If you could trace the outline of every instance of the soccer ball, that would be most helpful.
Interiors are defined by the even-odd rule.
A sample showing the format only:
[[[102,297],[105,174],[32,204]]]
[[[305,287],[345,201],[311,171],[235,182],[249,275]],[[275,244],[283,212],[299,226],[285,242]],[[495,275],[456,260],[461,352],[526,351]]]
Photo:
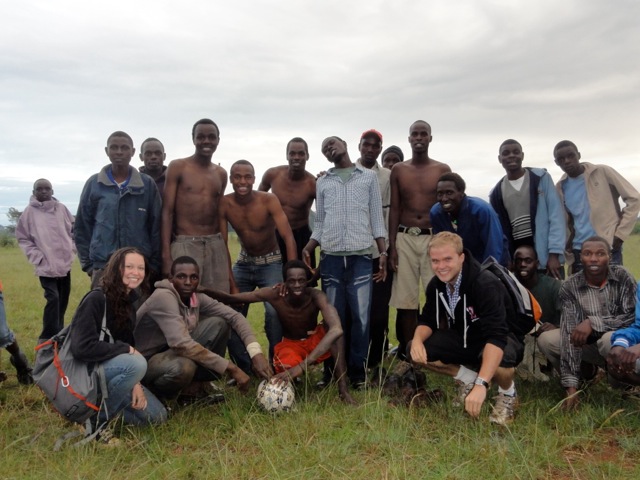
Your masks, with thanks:
[[[270,413],[276,413],[290,410],[295,398],[294,390],[290,382],[283,385],[273,383],[268,380],[264,380],[258,385],[257,396],[257,401],[261,408]]]

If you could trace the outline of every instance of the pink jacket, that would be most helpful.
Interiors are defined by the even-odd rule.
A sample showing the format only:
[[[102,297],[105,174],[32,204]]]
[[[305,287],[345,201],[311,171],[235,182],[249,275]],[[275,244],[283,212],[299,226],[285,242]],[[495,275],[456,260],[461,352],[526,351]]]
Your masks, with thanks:
[[[45,277],[64,277],[70,271],[76,250],[72,235],[73,217],[67,208],[55,199],[43,202],[38,201],[35,196],[31,196],[29,204],[21,215],[16,228],[16,237],[20,246],[35,269],[36,276]]]

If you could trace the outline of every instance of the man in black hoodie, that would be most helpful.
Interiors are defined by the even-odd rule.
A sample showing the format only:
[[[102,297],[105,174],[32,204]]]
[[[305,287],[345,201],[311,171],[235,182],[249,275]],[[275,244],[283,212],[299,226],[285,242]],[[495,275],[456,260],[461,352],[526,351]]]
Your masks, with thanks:
[[[453,232],[441,232],[433,237],[427,250],[435,276],[430,282],[426,291],[426,303],[419,320],[409,351],[412,362],[441,374],[450,375],[457,381],[459,388],[458,400],[472,417],[477,418],[485,401],[490,382],[495,381],[499,388],[490,418],[490,422],[504,426],[513,420],[517,401],[514,380],[515,367],[522,360],[523,350],[522,342],[510,331],[507,318],[516,314],[506,289],[498,278],[488,271],[484,270],[468,251],[463,250],[462,239]]]

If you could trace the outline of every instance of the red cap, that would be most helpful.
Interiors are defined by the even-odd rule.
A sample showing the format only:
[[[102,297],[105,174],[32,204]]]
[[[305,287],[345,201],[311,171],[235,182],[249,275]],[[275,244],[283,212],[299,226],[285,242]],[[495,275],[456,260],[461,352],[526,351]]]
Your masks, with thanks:
[[[382,134],[378,131],[374,129],[370,129],[361,134],[361,140],[367,136],[370,135],[374,135],[378,137],[382,144],[383,138]]]

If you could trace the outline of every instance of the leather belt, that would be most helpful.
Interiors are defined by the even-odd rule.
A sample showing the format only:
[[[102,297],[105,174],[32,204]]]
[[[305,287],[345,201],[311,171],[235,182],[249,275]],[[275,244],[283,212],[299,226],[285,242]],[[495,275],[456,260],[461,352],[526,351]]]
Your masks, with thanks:
[[[398,232],[403,233],[414,236],[425,235],[432,235],[432,228],[428,228],[424,229],[419,227],[413,226],[414,227],[399,226],[398,228]]]

